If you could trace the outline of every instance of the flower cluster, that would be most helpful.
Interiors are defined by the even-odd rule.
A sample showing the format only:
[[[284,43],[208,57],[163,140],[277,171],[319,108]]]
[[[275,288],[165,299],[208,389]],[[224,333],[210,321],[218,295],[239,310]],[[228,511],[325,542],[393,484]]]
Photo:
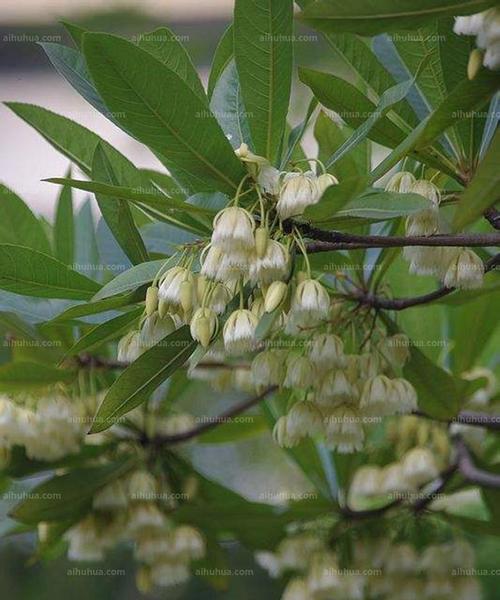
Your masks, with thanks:
[[[95,403],[91,406],[79,402],[73,403],[63,396],[46,397],[39,400],[31,407],[29,402],[26,406],[15,402],[4,395],[0,400],[0,447],[6,450],[4,460],[8,461],[8,450],[15,445],[24,447],[27,457],[34,460],[51,461],[57,460],[67,455],[78,452],[86,432],[84,426],[86,419],[95,409]]]
[[[474,549],[462,539],[452,539],[446,542],[426,545],[419,553],[411,543],[384,539],[364,539],[356,541],[353,548],[352,564],[347,568],[340,568],[338,557],[328,546],[322,536],[312,533],[304,533],[285,538],[274,552],[256,552],[256,561],[274,577],[279,577],[284,573],[293,572],[298,574],[290,579],[282,596],[282,600],[319,600],[332,597],[341,600],[362,600],[366,598],[397,598],[401,600],[413,600],[417,598],[428,600],[480,600],[481,592],[477,579],[467,575],[467,570],[473,569],[475,560]]]
[[[477,50],[472,52],[469,67],[469,75],[472,79],[482,61],[485,66],[492,70],[496,70],[500,69],[500,8],[496,7],[470,16],[456,18],[454,29],[455,33],[463,35],[476,36],[476,44],[483,52]]]
[[[467,248],[410,246],[404,249],[403,255],[409,263],[411,273],[426,275],[434,275],[440,278],[446,287],[451,288],[469,289],[478,288],[483,285],[484,269],[483,262],[476,253]],[[434,184],[425,180],[416,180],[412,174],[407,172],[400,172],[393,176],[386,186],[386,190],[402,193],[414,193],[422,195],[430,201],[430,207],[408,217],[406,224],[406,235],[411,236],[431,236],[442,232],[442,223],[440,218],[439,209],[441,198],[439,190]]]
[[[274,436],[279,445],[286,447],[296,446],[305,436],[323,435],[329,446],[341,453],[349,453],[362,448],[365,435],[364,424],[376,423],[381,417],[412,412],[417,406],[417,395],[411,384],[402,377],[389,377],[404,365],[409,355],[407,337],[401,334],[383,338],[368,351],[361,354],[345,353],[343,340],[337,335],[328,332],[313,335],[304,353],[266,350],[255,357],[251,368],[257,387],[277,385],[293,389],[296,400],[287,413],[276,422]]]
[[[134,556],[141,565],[137,573],[137,585],[142,592],[146,592],[153,586],[169,586],[184,582],[190,577],[189,565],[191,561],[201,559],[205,553],[205,540],[198,530],[188,525],[177,525],[165,514],[175,506],[175,501],[166,483],[158,481],[148,470],[136,470],[125,478],[114,481],[103,488],[94,496],[92,512],[68,531],[65,536],[69,544],[68,559],[76,561],[100,561],[104,559],[105,552],[121,541],[132,541],[134,545]],[[47,525],[41,527],[41,537],[45,536]]]

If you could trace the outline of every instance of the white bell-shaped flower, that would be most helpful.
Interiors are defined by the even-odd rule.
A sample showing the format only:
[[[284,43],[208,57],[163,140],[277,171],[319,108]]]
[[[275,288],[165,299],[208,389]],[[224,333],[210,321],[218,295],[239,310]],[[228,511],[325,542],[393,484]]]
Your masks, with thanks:
[[[255,241],[254,237],[255,223],[253,216],[248,211],[243,208],[235,206],[231,206],[220,211],[214,218],[213,225],[212,244],[228,253],[235,251],[240,251],[249,252],[255,249]]]
[[[320,190],[316,175],[311,171],[303,173],[295,172],[288,173],[284,176],[280,191],[279,198],[276,208],[279,217],[283,220],[302,214],[307,207],[317,202],[320,197]]]
[[[223,332],[223,338],[226,351],[230,354],[237,355],[246,353],[255,349],[256,343],[255,333],[259,320],[250,310],[244,309],[238,309],[231,314],[224,325]]]

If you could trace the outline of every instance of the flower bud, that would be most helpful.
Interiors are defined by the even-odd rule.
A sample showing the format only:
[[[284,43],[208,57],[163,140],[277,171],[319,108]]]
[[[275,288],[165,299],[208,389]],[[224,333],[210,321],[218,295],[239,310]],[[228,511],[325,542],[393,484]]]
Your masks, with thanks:
[[[483,59],[483,52],[477,48],[476,48],[471,51],[469,58],[467,70],[468,79],[472,81],[476,76],[480,70],[482,65]]]
[[[269,234],[267,227],[260,226],[256,229],[255,234],[255,243],[257,258],[261,259],[265,256],[268,244]]]
[[[281,281],[274,281],[269,287],[266,293],[264,306],[267,313],[273,312],[277,308],[280,306],[286,296],[288,288],[287,284]]]
[[[153,586],[151,575],[149,567],[141,566],[137,571],[135,580],[138,591],[142,594],[145,595],[149,594]]]
[[[191,320],[190,327],[191,336],[205,348],[209,346],[211,340],[217,329],[217,317],[214,311],[209,308],[202,307],[196,310]]]
[[[189,313],[193,307],[194,301],[195,288],[192,280],[187,279],[181,283],[180,288],[180,303],[185,313]]]
[[[155,286],[150,286],[147,290],[146,295],[146,299],[145,303],[146,307],[146,312],[147,316],[151,316],[157,309],[158,305],[158,288]]]

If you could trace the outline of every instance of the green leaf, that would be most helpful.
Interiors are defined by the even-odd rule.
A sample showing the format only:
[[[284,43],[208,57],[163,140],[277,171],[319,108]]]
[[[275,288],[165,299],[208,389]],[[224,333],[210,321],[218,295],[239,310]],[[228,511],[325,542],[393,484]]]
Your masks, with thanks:
[[[60,22],[65,28],[70,35],[75,44],[80,49],[83,41],[83,36],[87,30],[80,26],[69,22],[65,20],[61,20]]]
[[[94,181],[89,181],[61,178],[50,178],[45,181],[58,184],[68,185],[74,188],[136,203],[140,205],[143,204],[151,208],[155,211],[167,213],[171,212],[176,213],[189,212],[201,214],[205,214],[213,216],[214,212],[185,202],[176,198],[171,198],[157,194],[142,191],[141,189],[126,187]]]
[[[495,205],[500,199],[500,130],[497,131],[487,152],[480,164],[471,182],[462,196],[457,206],[453,223],[453,230],[459,231],[476,220],[489,208]]]
[[[73,201],[71,188],[67,186],[63,186],[58,199],[56,213],[54,228],[54,244],[56,257],[62,262],[69,266],[73,265],[74,261],[75,230],[73,210]]]
[[[234,60],[231,60],[221,74],[214,88],[210,103],[210,108],[234,148],[238,148],[242,143],[246,143],[251,146],[251,139],[247,115],[242,99],[239,79]]]
[[[90,433],[97,433],[108,428],[125,414],[145,401],[156,388],[187,360],[197,346],[197,342],[191,339],[188,326],[183,326],[162,340],[143,354],[123,372],[111,387],[99,408],[93,422]]]
[[[234,55],[233,27],[231,24],[225,31],[221,37],[215,51],[209,76],[207,90],[208,97],[211,98],[215,86],[220,76]]]
[[[89,352],[110,341],[115,339],[130,330],[132,325],[143,312],[143,306],[120,315],[96,326],[83,336],[69,349],[64,358],[78,354],[85,351]]]
[[[491,99],[498,89],[498,75],[485,69],[472,81],[467,80],[457,86],[453,92],[449,94],[440,106],[434,111],[383,161],[377,167],[372,174],[373,181],[377,181],[380,177],[386,173],[403,158],[413,152],[421,153],[450,127],[462,119],[466,115],[483,107]]]
[[[327,116],[325,112],[320,111],[315,124],[314,131],[314,135],[318,145],[318,157],[324,164],[332,154],[338,150],[349,138],[353,131],[346,126],[340,126]],[[370,166],[367,159],[367,145],[369,142],[365,141],[351,152],[341,158],[333,165],[328,168],[328,172],[334,175],[340,180],[365,175],[370,172]]]
[[[78,93],[97,110],[107,118],[111,120],[114,124],[119,125],[107,108],[95,87],[92,81],[86,65],[85,59],[79,51],[69,47],[59,44],[50,42],[40,43],[57,72],[63,76]]]
[[[182,171],[185,183],[196,191],[216,190],[233,192],[244,174],[243,168],[215,119],[205,104],[179,76],[148,53],[125,40],[108,34],[86,33],[84,39],[84,52],[91,75],[98,90],[117,120],[139,140],[166,159],[166,163]]]
[[[303,137],[312,116],[318,105],[317,99],[313,97],[310,102],[304,120],[291,130],[288,136],[286,153],[281,162],[281,168],[284,169],[294,156],[294,153]]]
[[[166,66],[177,74],[192,90],[199,98],[206,102],[206,95],[195,67],[192,62],[188,53],[179,40],[179,36],[165,26],[163,26],[153,31],[142,35],[138,41],[138,46],[149,53]]]
[[[267,421],[262,415],[251,415],[246,418],[252,420],[223,422],[213,429],[199,436],[196,441],[205,444],[219,444],[230,443],[247,439],[252,438],[268,431],[268,426]]]
[[[368,177],[358,176],[341,181],[338,185],[333,185],[326,189],[319,202],[311,206],[307,207],[304,213],[305,218],[315,223],[324,221],[328,221],[351,201],[366,189],[369,179]]]
[[[429,21],[444,17],[460,15],[467,15],[480,12],[496,4],[496,0],[420,0],[416,2],[412,0],[357,0],[351,3],[346,3],[342,0],[317,0],[306,8],[300,16],[301,20],[315,28],[328,33],[341,33],[346,32],[357,33],[361,35],[376,35],[383,32],[404,29],[414,29]]]
[[[0,243],[8,243],[26,246],[51,255],[51,250],[50,245],[41,222],[35,216],[24,201],[12,191],[1,183],[0,185],[0,208],[2,217],[0,220]]]
[[[133,467],[134,463],[131,459],[123,459],[101,466],[75,469],[66,474],[56,476],[33,489],[28,498],[15,507],[10,516],[23,523],[34,524],[41,522],[59,521],[83,515],[91,509],[93,496],[98,490],[127,473]]]
[[[127,306],[137,301],[143,301],[143,297],[137,297],[137,294],[132,293],[120,296],[115,296],[96,301],[97,302],[88,302],[71,307],[56,316],[52,320],[55,322],[61,322],[75,319],[108,311]]]
[[[273,163],[277,162],[285,129],[290,95],[293,58],[292,42],[293,30],[293,2],[289,0],[236,0],[234,14],[234,51],[245,108],[248,112],[248,120],[256,153],[266,157]]]
[[[72,382],[76,376],[76,372],[68,369],[61,369],[43,364],[28,362],[11,362],[0,366],[0,392],[28,392],[41,389],[46,388],[58,383],[63,383],[67,384]]]
[[[151,261],[137,265],[118,275],[112,280],[101,288],[97,294],[93,297],[93,301],[95,302],[134,290],[146,284],[150,283],[158,272],[160,268],[167,263],[163,258],[159,260]]]
[[[336,76],[307,68],[299,68],[299,77],[302,82],[309,86],[322,105],[338,113],[343,120],[355,130],[364,124],[367,117],[372,117],[376,114],[377,106],[352,84]],[[392,148],[398,145],[406,137],[405,132],[392,122],[387,115],[383,115],[380,119],[376,119],[374,124],[370,129],[368,137],[379,144]]]
[[[100,289],[99,285],[90,279],[70,269],[63,263],[45,254],[25,247],[8,244],[0,244],[0,288],[20,294],[45,298],[89,299]]]
[[[148,260],[148,254],[143,241],[135,224],[128,204],[126,200],[96,194],[96,198],[103,217],[118,243],[133,264],[138,264]],[[116,186],[119,182],[110,160],[103,146],[99,144],[96,149],[93,163],[92,176],[94,180]]]
[[[383,93],[375,110],[340,148],[330,157],[325,166],[328,168],[354,149],[368,136],[370,132],[380,119],[385,116],[392,107],[406,97],[408,93],[414,84],[414,80],[409,80],[396,85],[390,88]]]

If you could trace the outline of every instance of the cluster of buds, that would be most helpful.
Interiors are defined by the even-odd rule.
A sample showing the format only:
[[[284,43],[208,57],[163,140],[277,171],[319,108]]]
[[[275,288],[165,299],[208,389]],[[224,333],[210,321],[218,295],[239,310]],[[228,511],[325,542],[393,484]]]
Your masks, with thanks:
[[[366,598],[409,600],[421,599],[430,600],[480,600],[481,591],[478,581],[469,574],[474,569],[475,555],[473,548],[462,539],[452,539],[443,543],[430,544],[417,551],[411,543],[397,541],[393,542],[388,539],[359,539],[353,544],[352,561],[348,568],[340,568],[336,554],[327,545],[322,534],[309,532],[287,537],[280,543],[275,552],[256,552],[256,560],[274,579],[288,572],[296,573],[288,582],[281,600],[321,600],[325,598],[337,598],[341,600],[362,600]]]
[[[466,541],[459,539],[423,546],[419,551],[410,543],[403,541],[391,541],[387,539],[361,540],[354,547],[354,566],[369,573],[366,578],[366,597],[383,599],[396,598],[403,600],[423,599],[428,600],[479,600],[482,596],[479,583],[470,573],[474,570],[475,554],[473,549]]]
[[[255,385],[259,389],[274,385],[292,389],[296,400],[287,413],[277,420],[273,434],[279,446],[294,447],[306,436],[323,436],[329,446],[341,453],[349,453],[361,449],[365,438],[365,425],[376,423],[381,417],[412,412],[417,406],[417,395],[411,384],[402,377],[388,377],[403,367],[409,355],[409,340],[402,334],[382,338],[369,350],[361,354],[345,354],[343,341],[336,333],[315,333],[302,352],[270,349],[258,354],[253,361],[252,370]]]
[[[91,406],[78,402],[71,402],[63,396],[46,397],[34,402],[28,401],[25,406],[15,402],[7,396],[2,396],[0,400],[0,448],[4,449],[4,463],[8,458],[9,449],[14,446],[24,447],[27,457],[34,460],[49,461],[57,460],[65,456],[79,451],[86,433],[85,424],[95,409],[95,403]]]
[[[468,70],[468,74],[470,79],[474,78],[482,64],[492,70],[496,70],[500,69],[500,8],[496,7],[470,16],[456,18],[454,29],[455,33],[462,35],[476,36],[476,44],[478,48],[471,53]]]
[[[145,593],[154,586],[165,587],[185,582],[190,576],[189,566],[192,561],[201,559],[205,554],[205,540],[197,529],[187,525],[177,525],[165,514],[175,508],[176,501],[167,484],[156,479],[148,470],[137,470],[123,478],[115,481],[103,488],[94,496],[92,512],[67,532],[66,537],[69,544],[68,559],[75,561],[100,561],[104,559],[106,551],[121,542],[128,541],[134,543],[134,556],[140,565],[136,576],[138,588]],[[41,528],[41,539],[47,527],[45,523]]]
[[[365,579],[362,575],[340,569],[335,553],[330,550],[325,540],[313,533],[304,533],[285,538],[279,545],[275,553],[267,552],[256,552],[256,561],[274,577],[279,577],[283,572],[292,571],[299,574],[290,580],[282,596],[282,600],[311,600],[332,597],[353,600],[362,600],[364,596]]]
[[[411,274],[432,275],[439,277],[447,288],[472,289],[483,286],[484,268],[482,260],[475,252],[467,248],[445,247],[406,247],[403,252],[403,256],[409,262]],[[408,217],[406,224],[406,236],[431,236],[441,232],[441,222],[439,212],[441,197],[439,190],[433,183],[425,180],[417,180],[410,172],[400,172],[393,176],[386,186],[386,190],[402,193],[418,193],[430,201],[430,207]]]

